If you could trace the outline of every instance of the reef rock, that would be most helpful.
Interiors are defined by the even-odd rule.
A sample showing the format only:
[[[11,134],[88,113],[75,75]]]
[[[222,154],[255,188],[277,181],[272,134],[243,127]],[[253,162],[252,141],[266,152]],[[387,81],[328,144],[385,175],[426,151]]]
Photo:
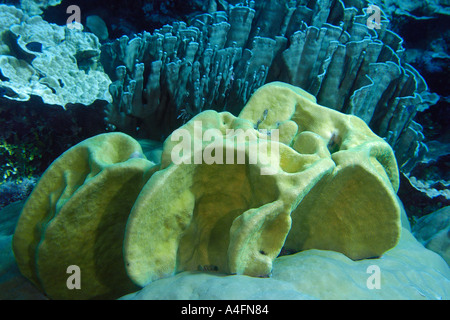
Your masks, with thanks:
[[[144,300],[173,299],[187,300],[206,299],[270,300],[313,299],[355,299],[359,300],[363,299],[446,300],[450,299],[450,269],[443,259],[435,253],[425,248],[404,228],[399,244],[394,248],[384,254],[382,258],[352,261],[343,254],[331,251],[309,250],[275,259],[271,279],[254,278],[242,275],[228,275],[203,272],[183,272],[173,277],[159,280],[149,284],[141,290],[120,298],[124,300]]]
[[[450,2],[447,0],[429,0],[425,1],[421,0],[376,0],[372,2],[380,5],[389,15],[394,16],[402,16],[411,17],[415,19],[426,19],[438,14],[450,14]]]
[[[24,201],[18,201],[6,206],[0,210],[0,300],[43,300],[48,298],[41,292],[26,278],[22,275],[16,263],[12,248],[12,241],[14,230],[24,204]]]
[[[427,248],[437,253],[444,258],[444,259],[450,266],[450,207],[448,206],[437,211],[420,218],[413,227],[412,231],[415,237]]]

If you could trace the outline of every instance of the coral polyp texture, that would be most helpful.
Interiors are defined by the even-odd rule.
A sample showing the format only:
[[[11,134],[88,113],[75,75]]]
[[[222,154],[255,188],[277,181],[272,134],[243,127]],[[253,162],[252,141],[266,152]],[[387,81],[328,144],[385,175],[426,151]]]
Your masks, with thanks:
[[[45,104],[65,107],[68,103],[89,105],[98,100],[111,100],[107,89],[111,82],[108,76],[104,72],[99,62],[100,54],[100,42],[94,34],[46,22],[41,16],[29,16],[12,6],[1,5],[0,34],[3,40],[0,46],[0,87],[4,92],[3,96],[8,99],[20,101],[27,101],[32,96],[40,97]]]
[[[374,134],[361,119],[318,105],[311,95],[299,88],[282,83],[272,83],[264,86],[255,93],[238,118],[227,112],[204,111],[175,131],[165,140],[159,165],[146,159],[137,141],[124,133],[107,133],[90,138],[71,148],[50,166],[25,204],[14,235],[14,252],[21,272],[50,297],[58,299],[116,298],[163,278],[167,278],[184,271],[202,271],[258,277],[271,277],[273,262],[282,251],[293,253],[311,249],[332,250],[355,260],[378,258],[397,244],[401,234],[400,207],[395,194],[398,187],[398,172],[393,151],[385,141]],[[77,264],[83,271],[82,290],[66,290],[67,268]]]
[[[188,23],[180,22],[165,26],[151,33],[144,32],[131,38],[125,36],[102,46],[102,62],[106,72],[113,81],[110,90],[113,100],[107,109],[109,122],[125,132],[136,133],[158,139],[154,132],[166,136],[183,122],[204,110],[228,111],[237,115],[257,88],[271,81],[283,81],[303,88],[316,97],[319,104],[363,119],[375,133],[384,138],[393,148],[401,166],[407,171],[426,151],[420,126],[413,119],[417,112],[436,102],[436,97],[429,92],[426,82],[414,68],[403,62],[402,38],[388,29],[389,21],[382,12],[380,29],[369,29],[366,24],[370,15],[366,10],[369,2],[361,1],[259,1],[222,3],[224,10],[194,16]]]

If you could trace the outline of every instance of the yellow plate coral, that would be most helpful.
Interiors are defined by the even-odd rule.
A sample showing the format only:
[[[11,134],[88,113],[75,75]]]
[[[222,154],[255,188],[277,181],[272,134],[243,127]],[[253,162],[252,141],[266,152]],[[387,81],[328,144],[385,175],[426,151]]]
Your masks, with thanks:
[[[123,234],[128,216],[136,198],[142,187],[154,170],[154,164],[143,158],[142,151],[138,143],[129,136],[119,133],[110,133],[96,136],[88,139],[71,148],[53,162],[43,175],[24,206],[16,228],[13,240],[13,248],[17,263],[22,273],[49,296],[58,299],[76,299],[116,297],[135,288],[126,275],[122,255]],[[81,290],[69,290],[66,283],[69,276],[67,270],[70,265],[79,266],[81,274]]]

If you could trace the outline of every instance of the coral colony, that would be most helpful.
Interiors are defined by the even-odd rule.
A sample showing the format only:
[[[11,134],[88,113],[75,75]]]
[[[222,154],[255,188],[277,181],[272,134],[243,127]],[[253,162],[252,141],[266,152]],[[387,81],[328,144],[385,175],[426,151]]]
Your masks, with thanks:
[[[413,232],[398,192],[402,181],[428,154],[423,128],[414,118],[439,100],[416,69],[406,62],[402,38],[390,29],[389,15],[375,5],[362,0],[205,1],[200,10],[184,21],[172,21],[153,30],[137,32],[111,39],[112,26],[95,14],[84,17],[80,7],[74,4],[66,8],[67,24],[59,25],[45,21],[42,12],[62,2],[25,0],[18,6],[0,4],[0,75],[1,114],[15,114],[4,106],[17,106],[17,114],[0,122],[12,128],[11,122],[27,121],[24,105],[32,103],[68,114],[75,104],[87,110],[101,101],[102,130],[65,147],[40,177],[23,177],[19,184],[8,180],[18,172],[14,164],[31,162],[38,147],[21,152],[15,144],[23,135],[5,128],[0,146],[9,162],[2,166],[5,183],[1,185],[0,238],[0,298],[10,298],[83,299],[450,299],[450,273],[447,247],[450,221],[447,207],[417,222],[421,237]],[[221,310],[188,304],[180,314],[268,313],[267,306],[257,305]],[[149,16],[158,4],[146,2],[141,9]],[[446,15],[437,0],[427,7]],[[75,132],[82,131],[77,125],[83,117],[68,122]],[[10,161],[12,155],[20,152],[22,161]],[[28,135],[38,138],[43,126]],[[37,172],[22,165],[27,174]],[[158,9],[169,12],[167,5]]]

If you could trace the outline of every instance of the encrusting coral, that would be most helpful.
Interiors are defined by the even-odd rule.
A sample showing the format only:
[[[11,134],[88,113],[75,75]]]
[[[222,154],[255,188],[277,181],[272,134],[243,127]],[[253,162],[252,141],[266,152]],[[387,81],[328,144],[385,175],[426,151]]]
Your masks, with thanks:
[[[55,6],[60,4],[62,0],[20,0],[20,6],[27,14],[31,16],[34,15],[38,15],[42,14],[43,10],[50,6]]]
[[[44,103],[51,105],[58,105],[64,107],[70,103],[80,103],[89,106],[97,100],[111,100],[108,89],[111,82],[99,62],[100,54],[100,43],[97,37],[93,34],[63,26],[48,23],[39,16],[29,17],[20,10],[12,6],[0,5],[2,18],[0,22],[0,35],[3,41],[0,47],[0,88],[5,92],[3,96],[8,99],[20,101],[28,101],[32,95],[41,97]]]
[[[14,235],[14,250],[21,272],[53,299],[119,297],[151,282],[180,272],[197,270],[262,277],[270,277],[273,261],[283,249],[293,253],[313,248],[339,251],[353,260],[378,257],[396,245],[400,235],[400,208],[395,195],[398,185],[398,171],[392,150],[387,143],[373,133],[362,120],[318,105],[312,96],[299,88],[281,83],[271,83],[260,88],[249,101],[238,118],[227,112],[204,111],[176,131],[164,142],[160,166],[146,159],[137,141],[122,133],[109,133],[90,138],[68,150],[50,166],[25,204]],[[65,279],[68,265],[78,265],[83,271],[82,291],[67,290]]]

